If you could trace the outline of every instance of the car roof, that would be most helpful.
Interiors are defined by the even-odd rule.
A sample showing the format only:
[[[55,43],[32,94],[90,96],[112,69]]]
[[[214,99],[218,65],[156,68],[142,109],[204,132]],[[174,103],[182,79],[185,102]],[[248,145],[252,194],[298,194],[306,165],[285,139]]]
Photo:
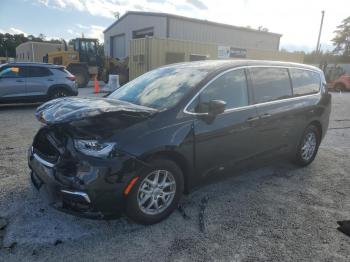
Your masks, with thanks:
[[[314,66],[299,63],[287,62],[278,61],[260,60],[204,60],[202,61],[188,62],[184,62],[163,66],[163,68],[167,68],[174,67],[184,68],[189,67],[187,68],[201,69],[206,70],[210,72],[219,71],[232,68],[246,66],[266,66],[289,67],[293,67],[312,70],[321,72],[321,70]]]
[[[58,65],[47,63],[28,62],[13,62],[11,63],[3,64],[0,66],[26,66],[24,67],[31,66],[36,66],[52,68],[61,68],[65,66],[59,65]]]

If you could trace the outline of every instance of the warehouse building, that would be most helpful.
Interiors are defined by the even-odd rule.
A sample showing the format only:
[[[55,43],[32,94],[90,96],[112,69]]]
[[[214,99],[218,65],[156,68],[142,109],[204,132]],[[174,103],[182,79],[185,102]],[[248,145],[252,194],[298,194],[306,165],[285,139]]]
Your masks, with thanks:
[[[279,51],[280,34],[256,30],[248,28],[235,26],[191,18],[170,14],[163,13],[143,12],[130,11],[125,14],[104,31],[105,55],[115,58],[122,59],[129,56],[130,44],[130,40],[148,37],[152,37],[179,40],[198,42],[212,44],[216,44],[222,46],[222,52],[225,52],[227,48],[231,49],[231,54],[236,57],[245,57],[246,49],[253,49],[267,51]]]
[[[64,46],[63,44],[52,43],[42,42],[36,42],[28,41],[17,46],[16,49],[16,61],[25,62],[45,62],[45,57],[49,52],[60,51],[58,50],[63,50]]]

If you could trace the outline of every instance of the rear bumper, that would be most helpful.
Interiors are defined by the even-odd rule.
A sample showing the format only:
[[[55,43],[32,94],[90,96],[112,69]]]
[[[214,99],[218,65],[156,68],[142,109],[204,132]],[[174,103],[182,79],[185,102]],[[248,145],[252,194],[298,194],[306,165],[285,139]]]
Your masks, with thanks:
[[[28,151],[28,163],[30,170],[30,178],[33,185],[52,207],[70,214],[95,219],[105,219],[118,217],[124,212],[126,199],[123,192],[128,183],[135,175],[137,169],[126,170],[123,161],[113,161],[117,164],[114,168],[110,168],[103,165],[84,161],[84,176],[78,170],[75,176],[65,174],[56,164],[45,161],[30,148]]]

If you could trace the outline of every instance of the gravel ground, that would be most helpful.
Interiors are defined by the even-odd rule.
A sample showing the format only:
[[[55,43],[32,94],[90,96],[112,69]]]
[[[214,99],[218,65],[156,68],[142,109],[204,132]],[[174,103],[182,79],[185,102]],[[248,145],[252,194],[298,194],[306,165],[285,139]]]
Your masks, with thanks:
[[[0,216],[6,219],[7,225],[0,233],[0,261],[45,261],[49,260],[84,261],[332,261],[350,261],[350,238],[337,231],[336,221],[350,219],[350,160],[350,93],[334,94],[333,96],[333,105],[330,128],[313,164],[305,168],[297,168],[286,161],[248,171],[242,171],[226,180],[202,188],[183,199],[183,212],[177,211],[166,220],[156,225],[150,226],[136,225],[124,218],[111,221],[98,221],[75,217],[57,211],[47,206],[44,200],[31,188],[28,178],[26,152],[39,125],[34,116],[36,105],[14,106],[0,106]],[[84,93],[90,94],[92,89],[85,89]]]

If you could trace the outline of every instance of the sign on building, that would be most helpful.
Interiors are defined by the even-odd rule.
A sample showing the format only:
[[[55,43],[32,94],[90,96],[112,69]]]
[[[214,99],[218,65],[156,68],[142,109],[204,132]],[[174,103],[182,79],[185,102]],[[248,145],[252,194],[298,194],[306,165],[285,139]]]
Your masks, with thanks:
[[[234,58],[246,58],[247,54],[247,50],[242,48],[238,48],[227,46],[218,46],[218,57],[219,59]]]

